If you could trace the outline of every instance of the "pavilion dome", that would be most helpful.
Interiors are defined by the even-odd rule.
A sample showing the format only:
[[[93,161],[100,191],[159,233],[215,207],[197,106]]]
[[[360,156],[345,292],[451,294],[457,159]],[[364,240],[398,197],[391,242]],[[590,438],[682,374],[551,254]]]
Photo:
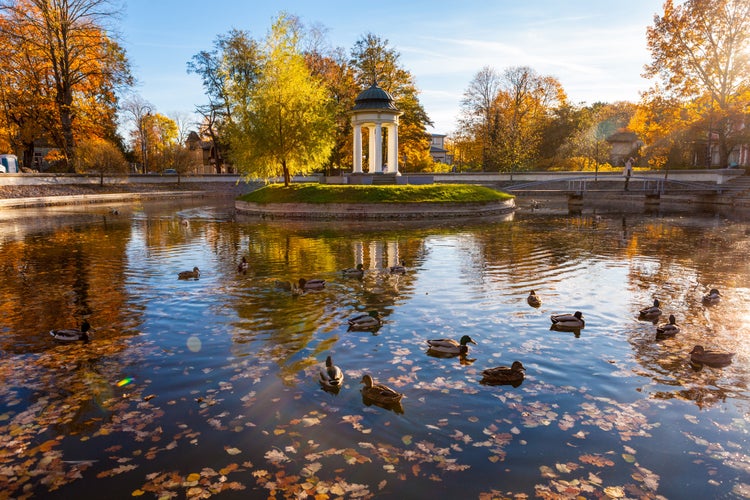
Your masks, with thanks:
[[[362,110],[387,110],[398,111],[394,103],[395,101],[392,95],[377,85],[375,81],[369,88],[361,92],[355,100],[355,104],[352,109],[353,111]]]

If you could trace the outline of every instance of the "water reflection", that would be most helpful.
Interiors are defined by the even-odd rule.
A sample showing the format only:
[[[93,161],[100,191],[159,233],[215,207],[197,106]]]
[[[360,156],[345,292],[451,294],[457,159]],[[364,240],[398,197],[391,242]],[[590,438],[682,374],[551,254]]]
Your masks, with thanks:
[[[437,225],[410,223],[331,224],[236,221],[230,207],[197,202],[121,206],[116,217],[105,208],[51,211],[0,222],[3,269],[0,341],[0,427],[3,474],[0,487],[17,497],[26,483],[36,494],[69,497],[103,486],[167,496],[221,492],[230,497],[291,495],[423,496],[426,492],[465,497],[528,495],[564,491],[583,497],[616,494],[624,487],[630,496],[678,498],[689,480],[697,497],[719,497],[745,490],[735,471],[750,458],[730,443],[743,443],[749,412],[747,382],[749,300],[748,224],[713,216],[532,213],[485,221],[451,221]],[[663,317],[675,314],[681,332],[658,341],[653,321],[640,321],[639,310],[658,296]],[[49,329],[78,324],[85,317],[97,331],[88,344],[59,345],[49,337]],[[368,372],[405,397],[404,403],[387,404],[364,397],[357,382]],[[689,353],[696,344],[737,353],[733,363],[723,368],[691,366]],[[437,356],[427,348],[427,339],[460,338],[465,334],[476,340],[469,355]],[[524,379],[498,385],[481,384],[483,371],[517,360],[528,370]],[[558,311],[581,311],[586,319],[585,336],[577,327],[551,334],[549,317]],[[329,393],[319,385],[320,368],[329,354],[344,373],[344,385]],[[378,312],[378,328],[351,330],[351,317]],[[321,290],[299,290],[291,285],[302,277],[326,280]],[[719,304],[705,304],[702,297],[713,287],[722,291]],[[178,272],[199,267],[200,279],[178,280]],[[529,308],[529,289],[545,300]],[[343,275],[361,264],[362,274]],[[87,465],[64,465],[84,458]]]

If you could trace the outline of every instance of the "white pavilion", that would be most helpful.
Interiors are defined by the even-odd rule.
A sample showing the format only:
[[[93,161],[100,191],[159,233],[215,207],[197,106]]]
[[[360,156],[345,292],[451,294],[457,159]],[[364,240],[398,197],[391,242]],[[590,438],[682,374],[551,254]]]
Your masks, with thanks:
[[[402,113],[395,106],[393,96],[374,82],[370,87],[359,94],[351,111],[351,121],[353,128],[353,173],[363,173],[362,166],[362,130],[364,126],[368,131],[368,173],[385,173],[399,175],[398,166],[398,133],[399,117]],[[384,163],[383,154],[383,128],[386,132],[386,157]]]

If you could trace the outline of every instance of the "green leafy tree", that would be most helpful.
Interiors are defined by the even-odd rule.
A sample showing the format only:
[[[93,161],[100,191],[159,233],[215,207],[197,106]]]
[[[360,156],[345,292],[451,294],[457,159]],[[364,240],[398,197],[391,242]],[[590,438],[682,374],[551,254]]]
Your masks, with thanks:
[[[237,95],[238,90],[231,86],[229,95],[233,104],[233,122],[230,129],[232,159],[240,172],[247,178],[266,178],[282,176],[286,187],[290,184],[292,175],[307,173],[320,168],[327,162],[334,144],[332,135],[333,123],[329,98],[322,82],[311,74],[299,47],[299,30],[295,19],[282,13],[272,27],[261,53],[261,69],[258,80],[247,95]]]
[[[663,15],[655,17],[653,26],[648,28],[647,40],[652,59],[644,75],[661,81],[648,93],[650,103],[658,104],[673,103],[686,111],[680,119],[687,124],[693,123],[703,130],[703,137],[716,135],[721,167],[727,165],[729,153],[734,146],[747,139],[747,132],[743,126],[750,98],[750,2],[746,0],[690,0],[677,4],[671,0],[666,0]],[[665,136],[673,131],[673,127],[665,127]],[[654,110],[654,117],[661,112]]]
[[[201,135],[209,137],[213,144],[211,161],[215,164],[217,173],[220,173],[231,148],[228,138],[228,131],[233,125],[233,110],[248,108],[256,84],[260,76],[260,44],[245,31],[234,29],[216,39],[212,50],[200,52],[192,57],[187,66],[188,72],[200,75],[208,104],[197,106],[196,110],[203,118],[201,126]]]

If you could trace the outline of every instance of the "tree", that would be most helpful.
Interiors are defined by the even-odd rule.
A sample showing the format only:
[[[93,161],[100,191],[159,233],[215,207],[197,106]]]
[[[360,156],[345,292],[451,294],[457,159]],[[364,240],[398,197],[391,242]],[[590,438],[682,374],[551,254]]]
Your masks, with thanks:
[[[559,81],[552,77],[539,75],[530,67],[512,67],[499,74],[489,67],[485,67],[477,73],[464,94],[461,123],[474,137],[481,152],[482,169],[506,171],[529,168],[532,162],[538,158],[543,132],[554,119],[553,110],[566,105],[566,96]]]
[[[199,106],[195,109],[203,118],[201,126],[201,134],[209,137],[213,144],[211,161],[215,164],[217,173],[221,172],[225,157],[229,154],[230,146],[227,141],[228,130],[234,125],[233,109],[246,109],[250,104],[249,100],[260,74],[260,50],[258,42],[252,38],[248,32],[234,29],[216,39],[213,50],[198,52],[188,63],[188,72],[200,75],[209,104]]]
[[[103,135],[115,135],[116,90],[131,83],[128,64],[122,48],[105,33],[104,23],[116,14],[108,0],[1,0],[0,5],[4,20],[1,26],[3,38],[14,47],[22,47],[18,54],[33,54],[39,64],[37,82],[44,90],[39,95],[52,100],[55,111],[55,124],[46,133],[58,148],[65,164],[71,169],[77,132],[83,128],[82,136],[88,135],[87,128],[99,131]],[[108,122],[107,131],[101,132],[104,122]]]
[[[495,160],[497,156],[495,148],[499,132],[496,111],[494,104],[500,88],[500,76],[492,67],[484,66],[473,78],[465,92],[461,104],[462,119],[461,117],[462,129],[473,129],[475,138],[481,149],[481,165],[485,168],[492,170],[497,168]]]
[[[97,171],[100,175],[100,184],[103,184],[103,177],[105,173],[123,173],[127,172],[128,164],[123,155],[116,145],[103,139],[97,138],[92,138],[80,141],[77,148],[76,160],[78,172]]]
[[[434,125],[418,99],[418,91],[413,76],[399,65],[399,54],[388,46],[388,42],[369,32],[356,42],[351,52],[350,63],[355,70],[355,79],[360,89],[369,88],[375,80],[380,87],[389,92],[394,98],[396,107],[403,113],[399,121],[399,147],[401,155],[408,155],[410,165],[424,165],[432,160],[429,155],[429,138],[425,127]]]
[[[716,135],[721,167],[727,165],[729,152],[740,141],[746,139],[743,127],[747,107],[750,102],[750,2],[746,0],[688,0],[678,5],[668,0],[663,5],[664,14],[655,17],[653,26],[648,28],[647,39],[652,61],[646,68],[645,76],[659,79],[661,84],[654,87],[649,94],[652,102],[672,102],[685,109],[684,123],[700,124],[709,143]]]
[[[176,123],[166,116],[158,113],[150,113],[142,118],[143,138],[147,143],[142,144],[138,141],[139,135],[134,133],[134,150],[140,148],[145,152],[145,156],[151,167],[160,170],[164,169],[169,162],[168,152],[175,146],[180,146],[177,140],[178,136],[178,131]]]
[[[320,79],[326,87],[331,103],[332,112],[335,126],[334,131],[334,144],[328,164],[329,168],[350,168],[353,163],[353,138],[350,112],[354,105],[358,93],[354,69],[349,63],[344,48],[330,48],[325,41],[324,35],[325,29],[319,26],[314,26],[306,31],[304,55],[306,63],[312,75]]]
[[[247,178],[267,178],[282,175],[286,187],[290,184],[292,174],[306,173],[323,166],[327,161],[333,146],[333,121],[328,97],[323,83],[311,74],[300,51],[298,25],[294,19],[282,13],[272,27],[265,41],[261,57],[261,69],[257,83],[248,89],[234,85],[230,92],[234,119],[230,131],[232,147],[231,155],[240,172]]]
[[[131,150],[134,158],[139,158],[141,163],[141,172],[146,174],[147,162],[147,153],[146,146],[147,142],[145,123],[145,119],[155,108],[154,106],[137,94],[132,94],[124,100],[121,108],[126,120],[131,126],[131,134],[133,139],[131,143]]]

